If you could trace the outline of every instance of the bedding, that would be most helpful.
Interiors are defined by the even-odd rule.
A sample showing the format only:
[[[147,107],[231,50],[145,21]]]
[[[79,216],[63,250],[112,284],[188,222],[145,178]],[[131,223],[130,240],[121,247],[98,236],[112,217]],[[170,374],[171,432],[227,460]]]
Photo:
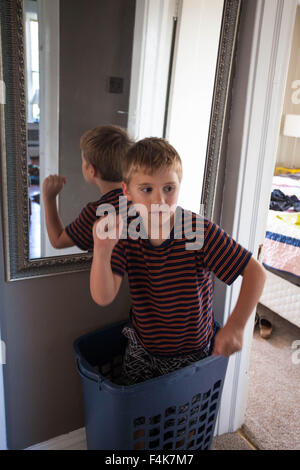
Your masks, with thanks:
[[[300,287],[299,287],[276,275],[267,270],[267,278],[263,293],[260,299],[260,303],[287,320],[300,328],[300,317],[299,313],[300,297]]]
[[[300,203],[300,173],[278,175],[273,177],[272,192],[270,207],[281,209],[279,210],[269,210],[262,258],[262,262],[265,266],[273,268],[300,276],[300,211],[296,213],[295,209],[298,210]]]

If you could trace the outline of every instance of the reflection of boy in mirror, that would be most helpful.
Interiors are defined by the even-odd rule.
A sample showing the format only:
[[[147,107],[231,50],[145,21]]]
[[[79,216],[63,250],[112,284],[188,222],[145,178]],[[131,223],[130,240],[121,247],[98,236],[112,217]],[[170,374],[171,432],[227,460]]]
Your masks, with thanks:
[[[46,226],[50,242],[54,248],[60,249],[70,247],[75,245],[84,251],[93,249],[93,224],[97,218],[96,213],[99,204],[112,204],[118,213],[119,196],[123,195],[121,187],[122,176],[121,169],[121,162],[132,143],[126,131],[120,127],[109,125],[97,127],[84,133],[80,140],[82,164],[82,172],[86,183],[97,185],[102,195],[99,200],[87,204],[76,219],[68,225],[64,227],[57,211],[56,198],[66,182],[66,177],[57,175],[50,175],[43,181],[43,197],[45,209]]]

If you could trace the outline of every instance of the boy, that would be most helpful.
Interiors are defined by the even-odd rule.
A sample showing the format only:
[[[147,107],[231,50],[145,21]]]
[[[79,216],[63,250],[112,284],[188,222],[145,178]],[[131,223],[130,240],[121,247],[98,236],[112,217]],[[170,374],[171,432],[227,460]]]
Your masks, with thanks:
[[[131,327],[125,328],[124,334],[128,339],[128,346],[125,354],[124,371],[127,376],[127,384],[135,383],[176,369],[211,354],[227,356],[241,349],[244,327],[262,292],[265,279],[264,269],[251,257],[251,253],[236,242],[218,226],[207,219],[203,220],[203,238],[199,248],[188,250],[188,239],[184,232],[181,238],[176,237],[174,222],[182,171],[180,157],[172,146],[161,138],[147,138],[132,146],[123,162],[123,179],[122,186],[124,194],[134,207],[142,207],[142,223],[148,234],[148,239],[133,237],[109,239],[100,239],[97,234],[97,227],[101,221],[94,225],[94,252],[90,282],[91,293],[94,301],[101,305],[107,305],[114,299],[119,289],[124,272],[128,272],[132,303]],[[242,273],[243,279],[237,303],[225,326],[219,330],[216,326],[212,309],[213,294],[211,272],[229,285]],[[192,213],[193,229],[200,216]],[[171,226],[166,236],[166,220]],[[154,222],[155,216],[158,224]]]
[[[70,247],[75,245],[85,251],[92,251],[93,247],[93,236],[92,231],[94,222],[97,218],[96,213],[98,205],[106,203],[112,204],[118,211],[119,198],[122,194],[121,182],[122,180],[121,163],[127,151],[132,143],[126,131],[119,127],[111,125],[97,127],[86,132],[82,135],[80,142],[83,177],[87,183],[96,185],[102,194],[102,197],[98,200],[87,204],[76,219],[64,228],[57,210],[56,197],[63,187],[66,182],[66,178],[58,175],[50,175],[44,180],[43,187],[43,195],[45,210],[46,225],[48,233],[49,239],[53,247],[58,249]]]

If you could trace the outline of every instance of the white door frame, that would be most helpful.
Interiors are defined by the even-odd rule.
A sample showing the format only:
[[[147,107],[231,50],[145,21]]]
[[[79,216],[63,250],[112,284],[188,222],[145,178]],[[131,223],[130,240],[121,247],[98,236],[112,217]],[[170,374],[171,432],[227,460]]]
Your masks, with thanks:
[[[250,49],[244,50],[245,54],[251,54],[249,75],[244,78],[247,82],[245,96],[240,95],[244,85],[238,85],[234,95],[231,126],[232,131],[229,137],[227,168],[225,179],[221,226],[257,256],[259,244],[263,243],[274,167],[280,129],[286,80],[297,4],[297,0],[256,0],[255,27]],[[253,332],[254,312],[245,329],[243,350],[230,358],[219,415],[217,434],[236,431],[243,424],[247,404],[248,386],[248,373]],[[241,280],[225,291],[225,321],[233,309],[238,296]],[[217,285],[216,294],[223,292]]]

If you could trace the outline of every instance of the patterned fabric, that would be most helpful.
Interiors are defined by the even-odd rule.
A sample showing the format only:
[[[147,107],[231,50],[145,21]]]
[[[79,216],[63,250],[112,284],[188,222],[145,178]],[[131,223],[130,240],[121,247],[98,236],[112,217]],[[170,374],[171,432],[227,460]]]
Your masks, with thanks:
[[[177,355],[204,349],[211,339],[214,327],[213,302],[213,287],[211,272],[215,274],[218,278],[229,285],[242,273],[252,254],[235,241],[217,225],[204,218],[203,223],[204,234],[201,248],[191,250],[187,248],[187,244],[191,241],[187,236],[183,226],[181,239],[175,236],[177,227],[173,228],[170,234],[170,238],[165,240],[160,246],[153,246],[149,239],[135,239],[129,238],[120,240],[113,250],[111,261],[112,271],[122,277],[127,270],[132,303],[132,312],[131,321],[143,348],[153,355]],[[197,215],[191,212],[193,229],[195,228]]]
[[[65,228],[66,233],[72,240],[76,246],[85,251],[93,251],[93,233],[92,235],[93,226],[98,217],[97,217],[96,213],[97,209],[100,204],[110,204],[114,206],[117,214],[119,210],[119,197],[123,195],[122,189],[115,189],[105,194],[97,201],[88,203],[83,209],[77,218],[70,224]]]
[[[119,379],[119,383],[125,385],[131,385],[175,371],[207,357],[210,353],[211,349],[211,343],[209,343],[205,349],[191,354],[173,357],[159,357],[151,355],[141,346],[134,330],[131,326],[125,326],[122,332],[128,341],[124,357],[121,378]]]

